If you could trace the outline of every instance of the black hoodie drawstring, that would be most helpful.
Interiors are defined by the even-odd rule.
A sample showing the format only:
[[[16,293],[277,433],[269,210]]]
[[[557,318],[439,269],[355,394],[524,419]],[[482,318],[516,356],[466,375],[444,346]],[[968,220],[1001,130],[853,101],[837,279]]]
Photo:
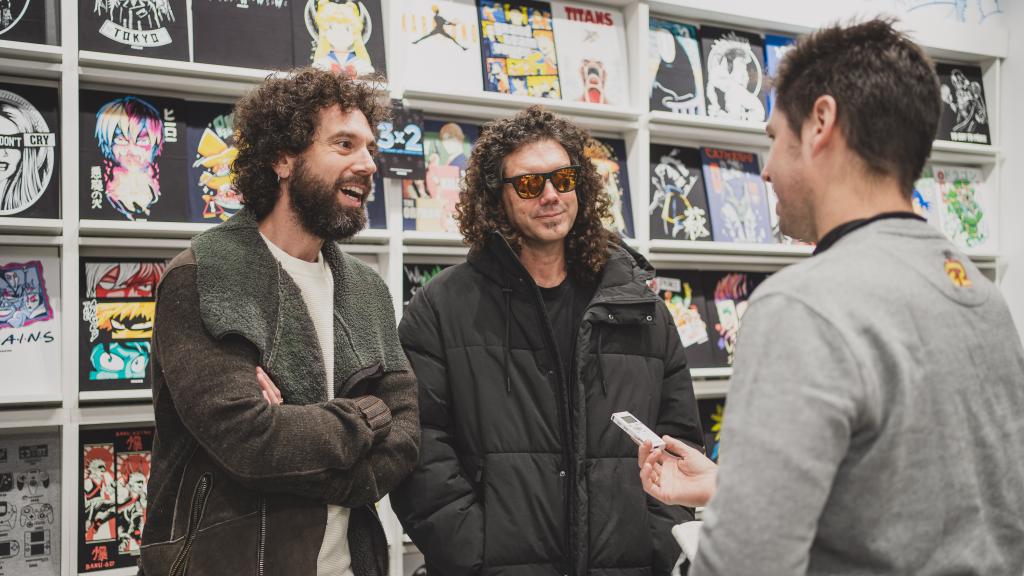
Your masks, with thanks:
[[[597,332],[597,351],[596,358],[598,374],[604,396],[608,397],[606,382],[603,369],[602,354],[602,347],[603,331],[600,324],[594,323],[594,328]]]
[[[506,389],[507,393],[511,393],[511,387],[509,367],[510,357],[510,328],[512,320],[511,313],[511,301],[512,289],[510,284],[501,289],[505,297],[506,310],[505,311],[505,328],[504,351],[504,373],[506,384]]]

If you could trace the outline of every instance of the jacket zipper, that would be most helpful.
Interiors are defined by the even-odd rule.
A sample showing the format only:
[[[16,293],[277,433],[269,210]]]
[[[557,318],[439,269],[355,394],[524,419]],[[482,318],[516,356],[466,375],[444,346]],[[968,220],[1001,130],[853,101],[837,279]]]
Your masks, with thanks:
[[[264,576],[266,535],[267,517],[266,502],[263,494],[259,494],[258,499],[259,521],[258,547],[257,554],[257,567],[256,576]]]
[[[180,576],[184,574],[192,547],[197,536],[200,522],[208,499],[212,474],[206,473],[201,476],[194,491],[184,546],[173,563],[169,572],[169,576]]]

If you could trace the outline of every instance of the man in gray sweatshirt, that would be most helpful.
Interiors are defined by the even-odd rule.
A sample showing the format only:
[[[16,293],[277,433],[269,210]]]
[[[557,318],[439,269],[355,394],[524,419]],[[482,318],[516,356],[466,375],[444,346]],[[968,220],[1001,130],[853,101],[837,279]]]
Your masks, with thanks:
[[[696,549],[684,542],[693,559],[689,575],[956,575],[1019,576],[1024,572],[1024,350],[999,290],[939,232],[912,212],[911,190],[929,154],[940,111],[940,94],[932,65],[917,46],[882,20],[843,28],[826,28],[802,40],[783,62],[776,81],[778,102],[766,129],[773,142],[762,176],[776,188],[782,232],[818,243],[814,257],[775,274],[755,291],[743,320],[723,432],[719,469],[690,447],[669,439],[669,448],[684,458],[641,448],[641,477],[649,494],[671,503],[707,506]],[[676,536],[692,532],[680,526]]]

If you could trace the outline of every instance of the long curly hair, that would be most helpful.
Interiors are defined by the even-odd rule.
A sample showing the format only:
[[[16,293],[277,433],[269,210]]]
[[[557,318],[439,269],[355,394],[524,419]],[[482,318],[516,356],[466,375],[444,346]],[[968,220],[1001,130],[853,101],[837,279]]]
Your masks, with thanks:
[[[234,110],[235,145],[239,153],[232,166],[235,187],[242,194],[244,202],[261,219],[271,212],[279,197],[279,185],[273,166],[283,154],[298,155],[312,144],[321,109],[338,104],[343,111],[360,110],[366,117],[375,135],[378,123],[390,117],[390,105],[380,89],[382,78],[375,77],[356,80],[312,67],[296,68],[284,76],[272,76],[252,90],[237,103]]]
[[[590,135],[586,130],[537,106],[533,106],[510,118],[492,121],[484,125],[474,146],[460,191],[460,198],[456,210],[456,219],[465,242],[473,251],[482,250],[489,235],[498,231],[518,254],[522,249],[523,239],[520,231],[513,226],[505,211],[502,190],[503,162],[506,157],[525,145],[544,140],[556,141],[566,150],[572,164],[581,166],[576,189],[579,207],[576,219],[565,240],[566,256],[569,272],[579,279],[590,281],[600,274],[607,260],[609,242],[618,244],[620,240],[617,234],[606,229],[603,222],[611,218],[610,203],[596,169],[584,154]]]

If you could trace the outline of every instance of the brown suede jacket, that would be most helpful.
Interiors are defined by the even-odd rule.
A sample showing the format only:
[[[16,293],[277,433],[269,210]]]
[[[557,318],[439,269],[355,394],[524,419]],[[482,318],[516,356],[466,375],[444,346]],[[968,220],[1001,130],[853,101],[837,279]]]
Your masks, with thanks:
[[[245,209],[228,222],[194,239],[192,248],[172,260],[158,290],[152,365],[156,425],[148,511],[140,562],[144,575],[315,575],[317,558],[325,531],[327,503],[351,508],[348,539],[355,576],[387,576],[387,544],[374,505],[414,467],[418,456],[419,428],[415,380],[398,342],[390,297],[382,280],[366,266],[328,242],[322,249],[335,277],[335,397],[328,400],[321,350],[298,287],[277,263],[258,234],[255,219]],[[254,373],[261,365],[282,392],[284,404],[271,407],[262,397]]]

